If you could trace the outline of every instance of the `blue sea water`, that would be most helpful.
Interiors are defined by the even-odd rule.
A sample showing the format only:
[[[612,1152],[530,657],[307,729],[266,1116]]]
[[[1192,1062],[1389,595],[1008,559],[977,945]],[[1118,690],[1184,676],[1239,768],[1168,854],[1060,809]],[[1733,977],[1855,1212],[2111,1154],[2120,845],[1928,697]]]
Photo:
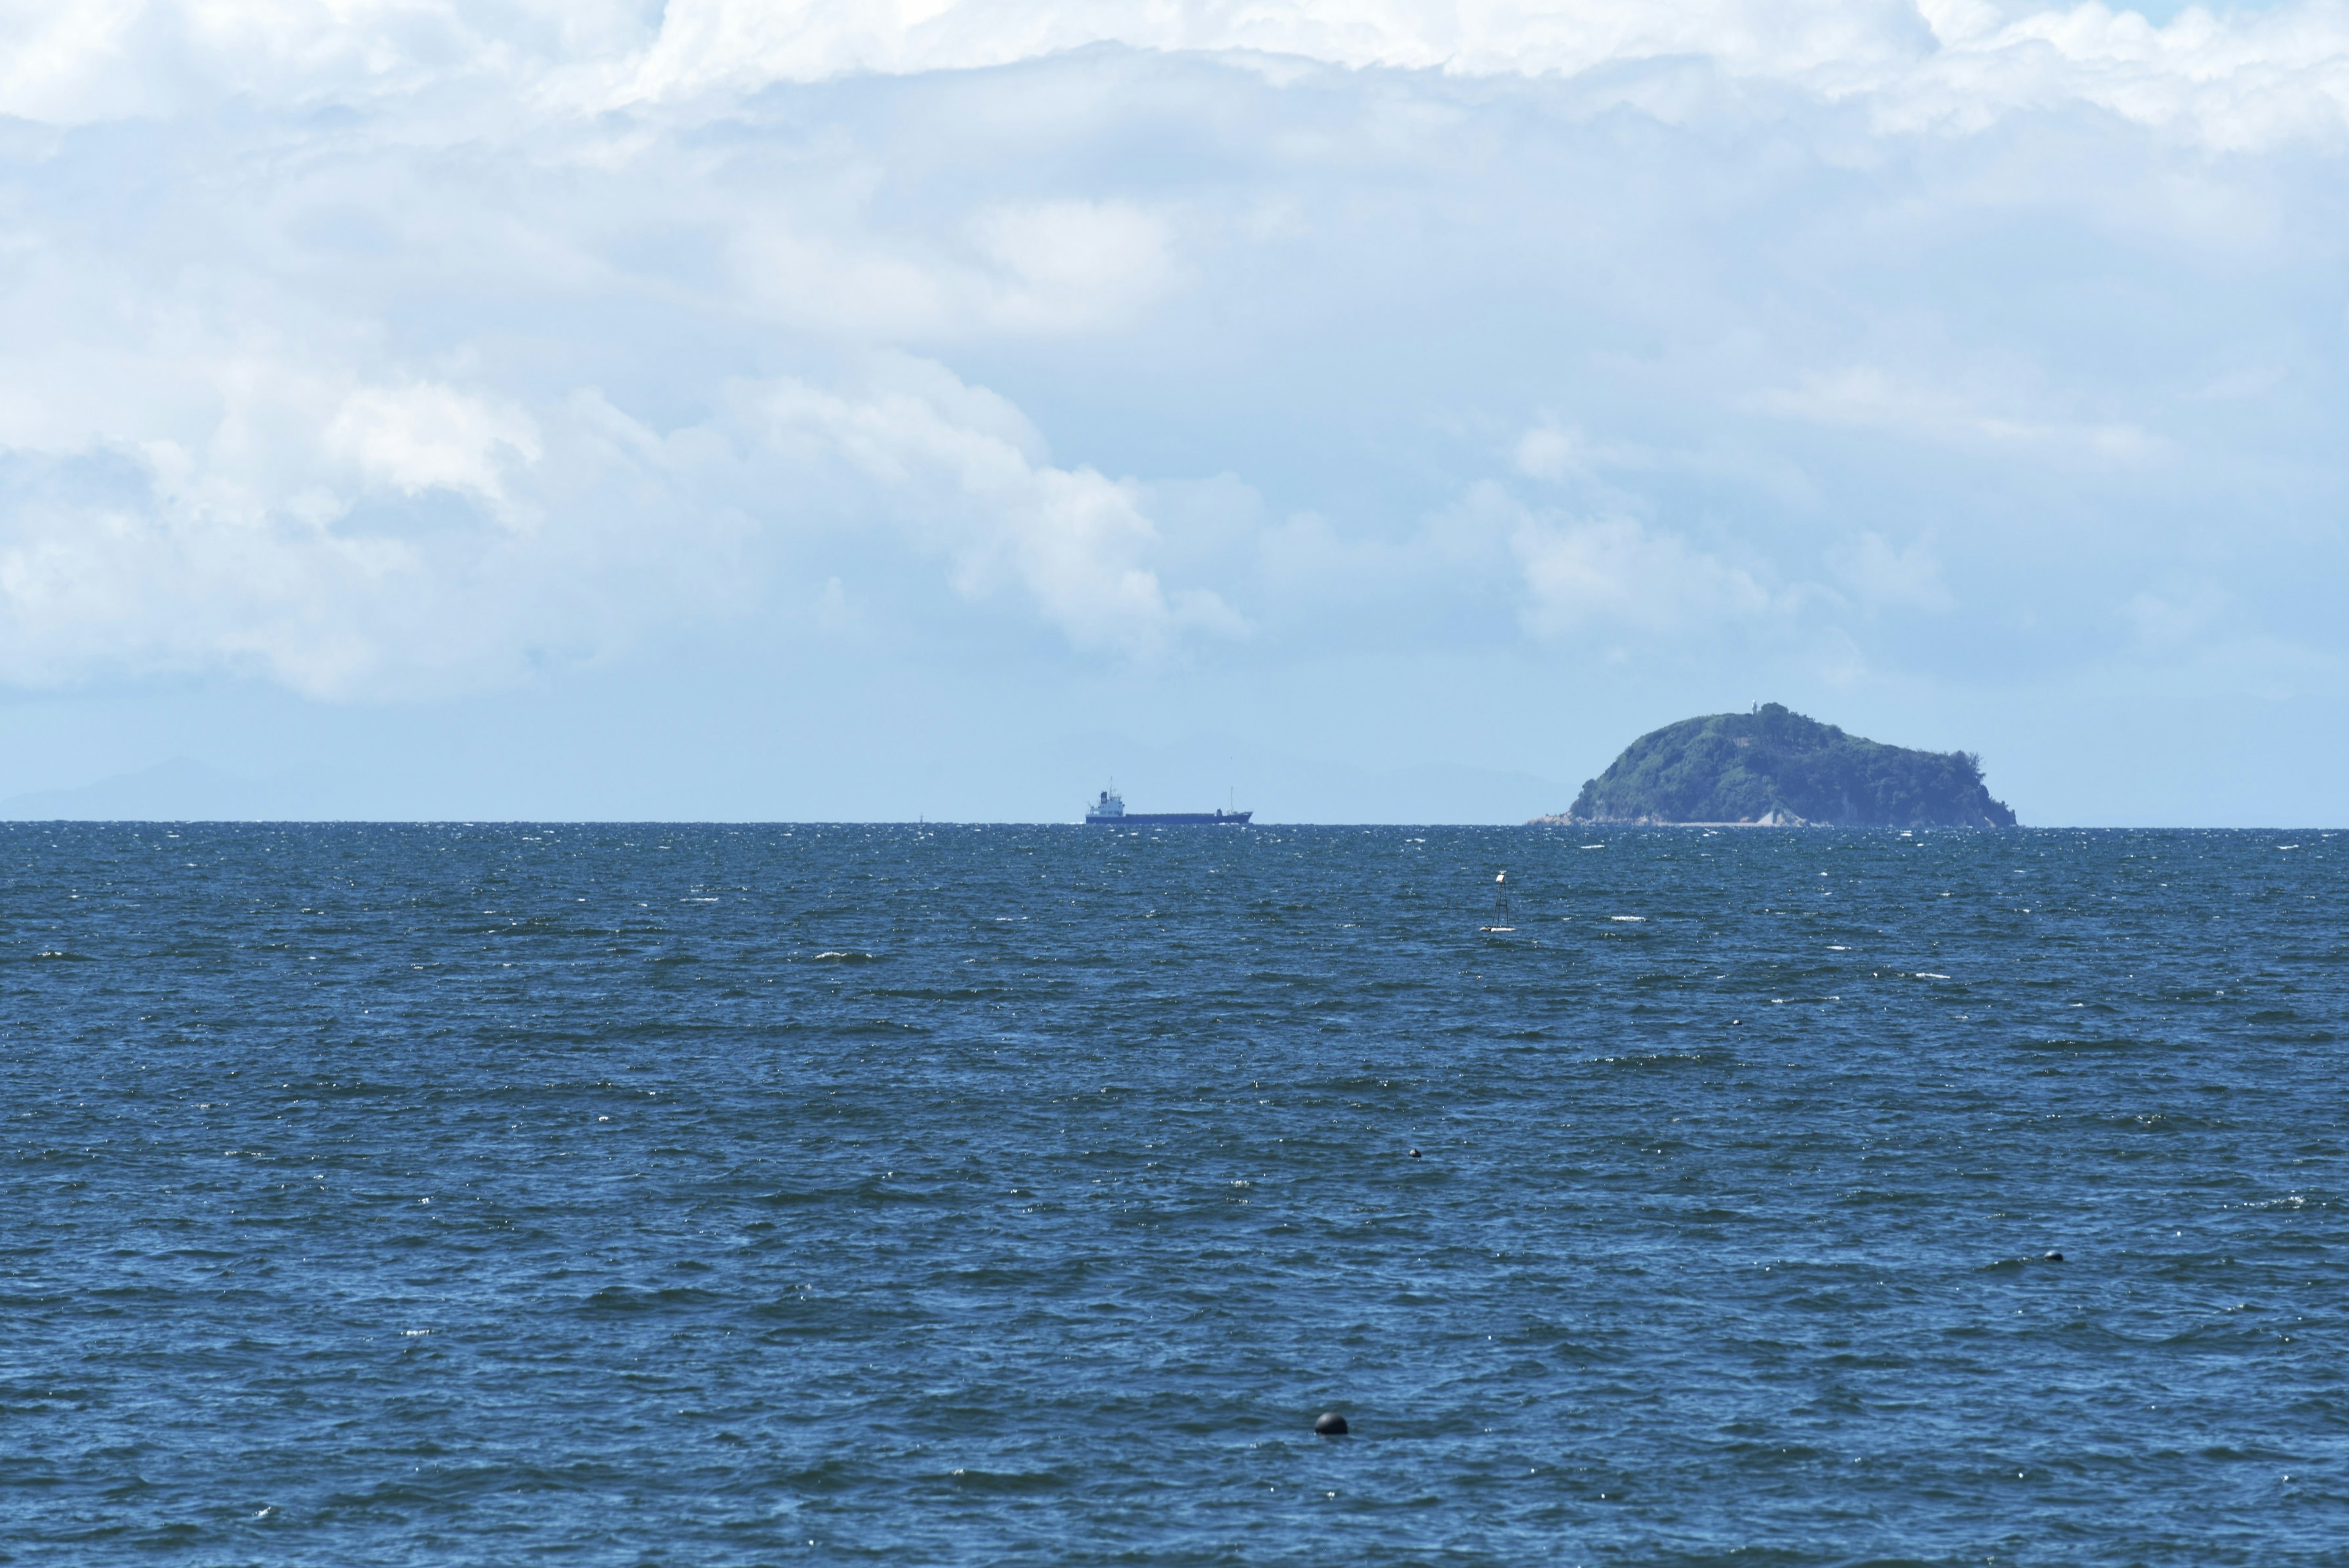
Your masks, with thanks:
[[[2252,833],[633,826],[14,826],[0,829],[0,1561],[17,1563],[2349,1563],[2343,1033],[2349,998],[2341,837]]]

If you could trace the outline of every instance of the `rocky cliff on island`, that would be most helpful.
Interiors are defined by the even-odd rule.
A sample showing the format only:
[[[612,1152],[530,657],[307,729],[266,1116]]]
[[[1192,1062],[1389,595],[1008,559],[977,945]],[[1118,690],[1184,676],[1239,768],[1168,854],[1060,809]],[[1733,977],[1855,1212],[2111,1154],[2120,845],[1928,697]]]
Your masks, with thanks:
[[[1978,754],[1964,752],[1931,753],[1869,742],[1769,702],[1746,714],[1722,714],[1689,719],[1649,733],[1631,743],[1600,776],[1588,782],[1567,813],[1535,819],[1536,825],[1633,824],[1738,824],[1761,826],[2013,826],[2015,813],[1989,794]]]

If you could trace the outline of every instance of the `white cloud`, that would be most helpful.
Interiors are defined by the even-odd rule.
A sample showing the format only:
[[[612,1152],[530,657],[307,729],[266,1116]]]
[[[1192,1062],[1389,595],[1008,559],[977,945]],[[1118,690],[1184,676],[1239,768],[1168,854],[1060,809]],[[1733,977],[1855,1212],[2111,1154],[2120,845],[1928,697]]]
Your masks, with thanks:
[[[519,0],[492,9],[420,0],[99,0],[70,7],[16,0],[0,9],[0,112],[58,124],[175,111],[235,97],[285,107],[468,89],[474,119],[497,99],[571,113],[630,104],[731,100],[777,83],[807,83],[868,72],[906,74],[994,67],[1103,43],[1162,51],[1239,52],[1328,63],[1487,76],[1567,77],[1609,66],[1701,58],[1735,79],[1782,83],[1834,101],[1861,101],[1886,128],[1971,133],[2007,115],[2079,104],[2230,150],[2313,139],[2337,146],[2349,124],[2349,12],[2320,0],[2247,12],[2189,7],[2166,26],[2100,4],[2019,6],[1948,0],[1915,6],[1890,0],[1540,0],[1465,8],[1444,0],[1099,1],[1081,6],[1039,0],[679,0],[654,10],[613,0]]]
[[[1242,619],[1212,591],[1168,592],[1147,563],[1157,544],[1155,526],[1141,508],[1138,485],[1086,468],[1059,468],[1043,460],[1040,441],[1009,405],[982,389],[967,387],[936,365],[894,358],[883,361],[868,388],[851,393],[789,380],[761,392],[757,401],[777,442],[803,447],[810,441],[880,487],[921,546],[949,558],[957,588],[976,599],[1014,585],[1078,648],[1151,659],[1165,657],[1186,631],[1228,636],[1245,632]]]
[[[1869,613],[1906,607],[1937,614],[1953,607],[1954,601],[1942,579],[1942,566],[1929,539],[1921,536],[1897,549],[1877,532],[1866,530],[1838,544],[1826,554],[1831,571]]]
[[[1766,389],[1753,399],[1756,409],[1785,417],[1825,424],[1878,429],[1951,444],[2026,446],[2054,455],[2080,455],[2104,460],[2130,460],[2148,455],[2158,444],[2147,432],[2124,421],[2092,421],[2019,414],[1951,387],[1895,377],[1876,367],[1863,365],[1806,376],[1796,386]]]
[[[2142,590],[2129,599],[2121,612],[2137,639],[2150,649],[2168,651],[2199,641],[2218,626],[2229,608],[2230,595],[2211,584],[2183,584],[2164,594]]]
[[[202,485],[174,491],[151,471],[126,493],[65,500],[47,495],[18,496],[0,522],[0,680],[36,687],[104,676],[222,670],[261,675],[317,696],[343,691],[372,671],[381,656],[380,637],[417,589],[420,564],[414,547],[394,540],[337,538],[291,516],[258,516],[214,505]],[[70,480],[71,462],[43,464],[47,478]],[[105,467],[108,454],[91,454],[83,463]]]
[[[924,338],[947,341],[985,335],[1056,335],[1115,325],[1181,285],[1174,226],[1166,215],[1132,202],[1072,200],[981,205],[950,234],[876,233],[861,192],[851,192],[827,213],[798,202],[739,215],[740,233],[730,244],[732,265],[758,312],[798,329],[849,340]]]
[[[507,499],[503,471],[509,462],[535,463],[541,454],[537,428],[525,413],[441,385],[421,383],[398,388],[363,388],[350,393],[323,433],[326,452],[353,461],[368,482],[387,485],[410,495],[436,486],[461,490],[496,503]]]
[[[2151,26],[2101,8],[1713,0],[1681,5],[978,4],[451,6],[421,0],[1,4],[0,158],[0,679],[27,684],[228,667],[318,694],[444,689],[626,651],[677,629],[772,619],[876,637],[915,624],[949,646],[980,625],[1042,629],[1081,661],[1163,661],[1242,639],[1256,651],[1608,636],[1656,646],[1800,622],[1879,648],[1951,599],[1930,540],[1964,541],[1967,597],[2147,648],[2171,597],[2116,618],[2076,587],[2120,557],[2137,581],[2173,582],[2221,491],[2243,493],[2227,586],[2245,623],[2286,599],[2275,551],[2338,562],[2336,234],[2347,14],[2317,5]],[[1555,511],[1528,512],[1490,480],[1504,472]]]
[[[34,686],[219,668],[255,674],[317,696],[436,691],[512,680],[541,658],[608,659],[657,624],[745,614],[759,605],[781,552],[865,515],[947,567],[959,591],[977,600],[1015,590],[1078,649],[1123,658],[1162,659],[1193,636],[1240,636],[1246,625],[1213,591],[1166,587],[1150,564],[1158,541],[1133,482],[1050,463],[1036,429],[1009,402],[926,361],[885,356],[860,384],[843,389],[792,379],[739,385],[711,421],[660,434],[583,389],[532,417],[500,400],[437,382],[365,387],[314,401],[305,423],[295,390],[317,384],[295,367],[233,367],[244,391],[196,427],[138,448],[98,441],[61,452],[0,451],[11,482],[0,505],[0,680]],[[852,613],[835,576],[807,616],[837,631]]]
[[[1668,532],[1651,532],[1637,520],[1618,517],[1568,524],[1526,517],[1512,539],[1526,587],[1526,623],[1537,635],[1552,638],[1578,634],[1710,635],[1770,615],[1782,607],[1747,571],[1695,548]]]
[[[1835,99],[1864,98],[1889,124],[1974,130],[2002,114],[2075,101],[2234,147],[2309,136],[2339,139],[2349,107],[2349,16],[2316,2],[2248,16],[2189,9],[2167,27],[2095,3],[2016,10],[1968,0],[1943,0],[1920,7],[1878,0],[1817,5],[1794,0],[1552,0],[1470,8],[1432,0],[1341,5],[1309,0],[1237,5],[1131,0],[1077,6],[979,0],[767,5],[756,0],[678,0],[665,9],[658,36],[640,51],[600,72],[620,100],[667,100],[864,71],[914,72],[999,66],[1100,42],[1159,50],[1254,51],[1358,67],[1440,68],[1454,74],[1566,76],[1619,63],[1702,57],[1736,77],[1786,81]]]
[[[8,0],[0,12],[0,112],[60,124],[171,112],[239,95],[285,105],[414,90],[450,78],[496,80],[518,65],[516,47],[534,30],[529,5],[515,6],[502,18],[512,29],[503,37],[468,23],[457,5],[423,0],[98,0],[60,6],[37,0]],[[626,43],[606,33],[605,47]]]
[[[1009,286],[993,308],[1022,324],[1048,329],[1092,324],[1119,317],[1172,288],[1178,277],[1168,223],[1161,217],[1130,203],[1061,201],[1036,204],[993,206],[974,216],[969,227],[981,250],[1001,269]]]
[[[1515,467],[1527,476],[1557,483],[1584,472],[1588,465],[1587,442],[1580,431],[1546,420],[1529,428],[1520,436],[1513,453]]]

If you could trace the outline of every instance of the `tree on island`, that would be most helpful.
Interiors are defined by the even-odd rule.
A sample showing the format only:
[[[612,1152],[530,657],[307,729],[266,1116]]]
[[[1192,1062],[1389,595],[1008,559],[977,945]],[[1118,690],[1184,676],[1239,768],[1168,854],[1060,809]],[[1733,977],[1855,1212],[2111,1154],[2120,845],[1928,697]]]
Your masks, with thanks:
[[[1901,826],[2013,826],[2015,813],[1988,794],[1979,754],[1962,751],[1940,753],[1888,745],[1847,734],[1773,702],[1746,714],[1722,714],[1689,719],[1649,733],[1631,743],[1599,777],[1588,782],[1567,814],[1537,821],[1561,825],[1598,823],[1811,825]]]

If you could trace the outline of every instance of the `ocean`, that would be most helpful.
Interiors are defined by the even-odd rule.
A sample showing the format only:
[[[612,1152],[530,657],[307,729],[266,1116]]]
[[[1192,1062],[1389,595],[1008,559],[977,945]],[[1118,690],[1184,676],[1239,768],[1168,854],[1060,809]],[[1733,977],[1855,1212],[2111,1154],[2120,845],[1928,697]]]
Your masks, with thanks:
[[[1714,1564],[2349,1564],[2343,1033],[2349,1012],[2349,905],[2333,835],[2231,832],[13,824],[0,828],[6,1227],[0,1233],[0,1562],[32,1564],[1496,1563]]]

